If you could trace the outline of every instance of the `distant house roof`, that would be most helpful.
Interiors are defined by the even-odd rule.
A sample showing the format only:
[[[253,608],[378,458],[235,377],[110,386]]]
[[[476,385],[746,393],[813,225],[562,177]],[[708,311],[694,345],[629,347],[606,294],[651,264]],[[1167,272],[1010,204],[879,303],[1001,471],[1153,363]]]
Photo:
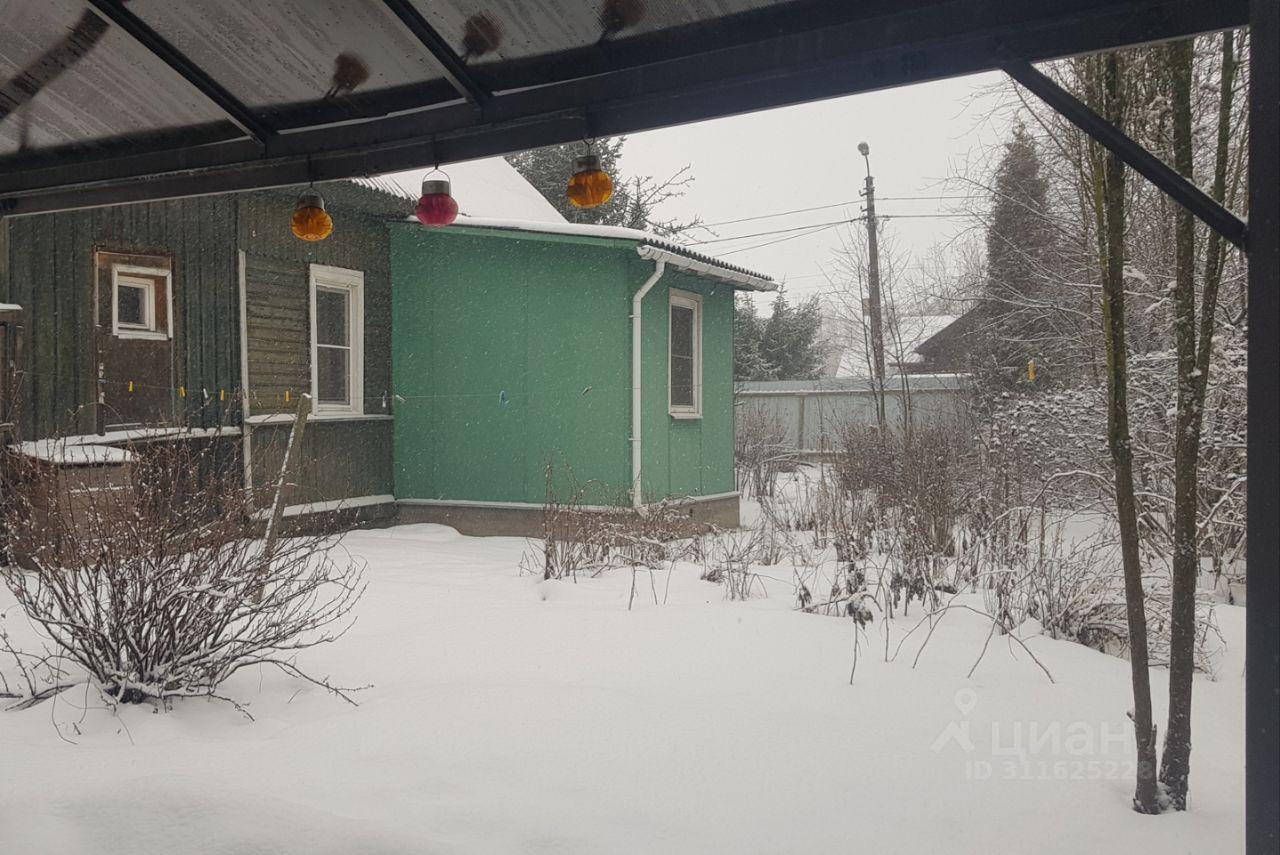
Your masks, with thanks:
[[[922,345],[956,322],[959,316],[936,314],[932,315],[899,315],[885,332],[886,363],[906,366],[917,365],[925,362],[925,356],[920,349]],[[870,373],[866,332],[861,325],[855,324],[841,350],[835,377],[865,377]]]
[[[943,350],[977,331],[981,325],[990,319],[992,308],[990,304],[982,302],[969,309],[948,324],[939,328],[916,346],[916,351],[927,359],[933,359]]]

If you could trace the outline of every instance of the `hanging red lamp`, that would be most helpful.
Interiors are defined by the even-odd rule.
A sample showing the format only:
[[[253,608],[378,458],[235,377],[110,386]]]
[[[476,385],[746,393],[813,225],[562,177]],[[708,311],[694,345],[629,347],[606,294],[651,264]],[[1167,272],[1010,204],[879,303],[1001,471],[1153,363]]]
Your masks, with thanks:
[[[602,169],[599,156],[592,153],[588,153],[574,158],[573,173],[570,178],[566,190],[566,195],[571,204],[579,208],[589,209],[598,207],[608,202],[613,194],[613,182],[607,172]]]
[[[333,220],[326,210],[324,199],[313,187],[309,187],[298,198],[291,221],[291,230],[297,238],[310,242],[324,240],[333,232]]]
[[[438,172],[442,177],[432,178],[438,170],[427,174],[422,183],[422,194],[416,208],[416,217],[422,225],[430,227],[442,227],[452,224],[456,219],[459,212],[458,204],[451,194],[451,183],[446,173]]]

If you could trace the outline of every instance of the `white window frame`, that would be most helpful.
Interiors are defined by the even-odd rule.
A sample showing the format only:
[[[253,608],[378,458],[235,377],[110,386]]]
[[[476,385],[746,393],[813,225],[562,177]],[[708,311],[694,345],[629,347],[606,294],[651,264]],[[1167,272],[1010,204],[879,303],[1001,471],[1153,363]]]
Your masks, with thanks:
[[[111,296],[112,332],[114,336],[123,339],[166,340],[172,338],[173,304],[172,271],[164,268],[121,264],[111,264],[112,291]],[[143,308],[144,322],[140,324],[122,323],[119,318],[119,289],[122,284],[128,287],[140,288],[144,291]],[[156,324],[156,279],[163,279],[165,283],[166,323],[163,329]]]
[[[702,415],[702,297],[695,293],[671,289],[669,295],[669,303],[667,315],[668,329],[668,403],[670,416],[677,419],[700,419]],[[671,306],[676,306],[691,309],[693,313],[692,333],[693,341],[693,402],[691,406],[674,404],[671,399],[672,386],[671,381]]]
[[[313,264],[309,268],[311,393],[314,411],[318,413],[363,415],[363,386],[364,364],[363,334],[364,298],[364,276],[363,271]],[[318,289],[347,292],[349,332],[348,387],[350,399],[349,404],[321,403],[318,390],[318,377],[316,303]]]

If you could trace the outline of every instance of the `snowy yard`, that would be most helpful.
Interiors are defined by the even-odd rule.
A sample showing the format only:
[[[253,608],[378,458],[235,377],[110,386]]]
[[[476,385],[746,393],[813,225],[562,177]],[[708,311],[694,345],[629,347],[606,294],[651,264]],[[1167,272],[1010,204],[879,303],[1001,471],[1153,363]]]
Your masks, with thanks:
[[[1133,784],[1128,663],[1069,642],[1033,637],[1027,644],[1056,678],[1053,684],[1017,645],[997,637],[971,680],[966,678],[990,628],[979,615],[954,610],[941,623],[915,669],[911,663],[925,632],[919,630],[887,664],[880,620],[869,628],[853,686],[848,683],[853,633],[850,620],[797,613],[789,582],[766,580],[769,597],[732,603],[690,563],[674,570],[666,603],[655,606],[647,575],[629,612],[630,572],[618,569],[596,579],[548,582],[517,573],[524,540],[465,538],[442,526],[419,525],[348,534],[346,548],[368,562],[369,587],[353,630],[337,643],[303,652],[301,664],[343,686],[370,684],[355,707],[274,669],[240,673],[223,689],[248,705],[254,722],[219,700],[187,700],[158,715],[146,704],[110,712],[81,689],[21,712],[0,712],[0,851],[44,853],[642,853],[956,852],[1119,853],[1234,852],[1242,850],[1244,609],[1223,606],[1218,617],[1229,646],[1215,681],[1197,677],[1191,811],[1152,818],[1129,810]],[[5,593],[3,625],[16,637],[29,630]],[[892,645],[919,620],[918,604],[892,624]],[[1164,721],[1165,672],[1153,672],[1156,721]]]

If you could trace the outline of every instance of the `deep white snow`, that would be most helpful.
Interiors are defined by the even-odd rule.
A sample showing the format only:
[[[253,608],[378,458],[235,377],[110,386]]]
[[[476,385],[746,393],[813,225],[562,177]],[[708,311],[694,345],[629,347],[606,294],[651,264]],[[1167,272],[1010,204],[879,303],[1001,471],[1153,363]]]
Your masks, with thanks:
[[[441,526],[418,525],[349,534],[346,548],[368,562],[369,590],[352,631],[338,643],[303,653],[300,664],[343,685],[371,683],[356,708],[274,670],[237,675],[224,693],[247,703],[255,722],[214,699],[179,702],[166,714],[144,706],[108,712],[90,691],[76,690],[23,712],[0,712],[0,852],[81,853],[736,853],[883,852],[917,853],[1230,853],[1242,850],[1242,609],[1221,607],[1219,619],[1230,646],[1216,682],[1197,678],[1191,812],[1152,818],[1133,814],[1128,663],[1071,643],[1034,635],[1027,642],[1057,680],[1053,685],[1019,647],[997,637],[971,680],[965,678],[987,635],[987,622],[972,613],[953,612],[941,623],[915,669],[911,663],[925,632],[917,631],[894,662],[884,663],[880,621],[867,632],[853,685],[849,685],[852,622],[794,612],[787,568],[772,568],[767,598],[732,603],[691,564],[675,569],[665,604],[655,605],[646,573],[633,611],[627,610],[631,573],[621,569],[596,579],[550,582],[517,573],[523,540],[465,538]],[[21,640],[31,632],[7,595],[0,599],[4,629]],[[1153,673],[1158,721],[1163,721],[1165,673]],[[914,615],[893,622],[892,645],[918,620]],[[668,580],[660,573],[653,584],[661,601]]]

